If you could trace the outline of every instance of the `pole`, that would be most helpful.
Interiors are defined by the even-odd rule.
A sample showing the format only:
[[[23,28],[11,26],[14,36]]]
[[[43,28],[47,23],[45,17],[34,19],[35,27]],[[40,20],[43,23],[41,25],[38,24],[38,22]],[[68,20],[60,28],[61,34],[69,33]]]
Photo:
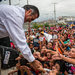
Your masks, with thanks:
[[[56,4],[58,3],[53,3],[54,5],[54,25],[56,22]]]
[[[56,22],[56,11],[55,4],[57,3],[54,3],[54,19]]]
[[[29,5],[29,1],[27,0],[27,5]]]
[[[9,0],[9,5],[11,5],[11,0]]]

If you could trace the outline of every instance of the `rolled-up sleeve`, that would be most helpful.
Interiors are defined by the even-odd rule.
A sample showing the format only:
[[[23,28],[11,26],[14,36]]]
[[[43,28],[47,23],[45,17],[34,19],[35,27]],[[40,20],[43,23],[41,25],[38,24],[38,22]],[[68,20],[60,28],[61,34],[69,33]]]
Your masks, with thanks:
[[[27,44],[24,31],[23,26],[23,21],[19,16],[15,16],[15,18],[12,17],[11,19],[9,15],[5,20],[4,18],[4,22],[3,22],[7,31],[9,36],[13,42],[16,46],[17,47],[19,48],[21,52],[25,59],[26,59],[30,62],[33,62],[35,59],[31,52],[31,51],[28,45]]]

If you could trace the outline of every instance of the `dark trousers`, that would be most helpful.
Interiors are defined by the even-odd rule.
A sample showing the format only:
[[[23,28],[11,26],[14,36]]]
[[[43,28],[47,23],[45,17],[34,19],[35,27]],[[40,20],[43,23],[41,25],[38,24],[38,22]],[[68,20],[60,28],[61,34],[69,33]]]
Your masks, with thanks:
[[[10,41],[9,37],[3,37],[5,38],[0,38],[0,45],[3,46],[10,47]],[[0,75],[1,75],[1,49],[0,51]]]
[[[8,47],[10,47],[10,38],[8,37],[3,37],[5,38],[0,38],[0,45]]]

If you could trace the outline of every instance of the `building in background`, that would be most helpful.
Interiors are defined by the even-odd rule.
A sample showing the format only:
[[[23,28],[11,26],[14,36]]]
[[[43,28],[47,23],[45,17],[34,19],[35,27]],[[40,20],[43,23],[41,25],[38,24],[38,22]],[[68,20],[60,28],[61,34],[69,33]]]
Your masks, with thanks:
[[[58,23],[62,23],[71,24],[75,24],[75,17],[73,16],[62,16],[58,17]]]

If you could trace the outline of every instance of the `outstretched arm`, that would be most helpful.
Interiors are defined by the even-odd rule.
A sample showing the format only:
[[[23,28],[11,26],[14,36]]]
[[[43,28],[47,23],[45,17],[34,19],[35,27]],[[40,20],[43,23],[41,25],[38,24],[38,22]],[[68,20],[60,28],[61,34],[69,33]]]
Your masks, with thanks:
[[[71,58],[65,57],[62,55],[60,55],[63,60],[67,62],[75,65],[75,59]]]
[[[47,49],[46,52],[50,52],[52,54],[56,54],[58,52],[50,50]]]
[[[26,71],[27,75],[33,75],[29,68],[26,66],[21,66],[20,68],[21,72],[21,75],[24,75],[24,71],[25,73]]]
[[[14,70],[8,73],[8,75],[12,75],[19,70],[16,70],[18,69]]]
[[[61,59],[67,62],[75,65],[75,59],[66,57],[64,55],[60,54],[59,55],[58,53],[51,58],[54,60],[60,60]]]

